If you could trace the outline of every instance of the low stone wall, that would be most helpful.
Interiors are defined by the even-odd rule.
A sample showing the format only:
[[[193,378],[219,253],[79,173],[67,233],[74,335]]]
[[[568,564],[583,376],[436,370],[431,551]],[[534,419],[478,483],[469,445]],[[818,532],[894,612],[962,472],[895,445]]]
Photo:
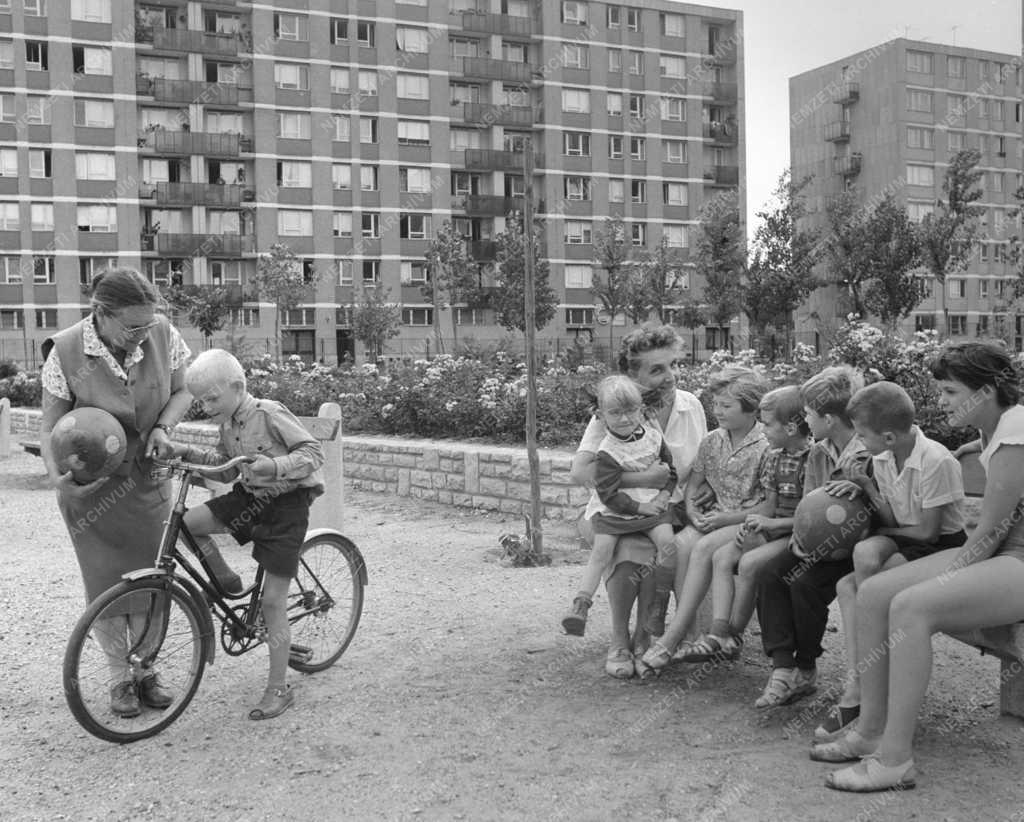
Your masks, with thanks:
[[[352,487],[380,493],[419,498],[451,505],[497,511],[518,515],[530,513],[529,468],[525,449],[452,441],[417,440],[394,437],[343,435],[343,474]],[[541,449],[539,453],[542,510],[545,519],[576,520],[590,493],[573,484],[570,478],[572,452]],[[184,442],[214,446],[218,439],[215,426],[199,423],[181,423],[175,428],[174,439]],[[40,411],[12,408],[12,439],[37,439]]]

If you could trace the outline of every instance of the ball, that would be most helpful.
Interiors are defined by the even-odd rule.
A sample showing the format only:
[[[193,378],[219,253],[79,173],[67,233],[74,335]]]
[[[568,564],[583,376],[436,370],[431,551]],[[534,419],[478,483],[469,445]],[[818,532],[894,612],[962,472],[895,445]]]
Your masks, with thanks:
[[[61,417],[52,429],[50,443],[54,458],[61,473],[70,471],[77,482],[84,484],[110,475],[123,461],[127,448],[126,436],[122,426],[113,415],[101,409],[89,407],[75,408]]]
[[[793,542],[802,554],[821,560],[841,560],[850,557],[855,544],[870,534],[872,522],[872,511],[861,494],[853,499],[829,495],[823,488],[817,488],[807,494],[799,503],[794,514]]]

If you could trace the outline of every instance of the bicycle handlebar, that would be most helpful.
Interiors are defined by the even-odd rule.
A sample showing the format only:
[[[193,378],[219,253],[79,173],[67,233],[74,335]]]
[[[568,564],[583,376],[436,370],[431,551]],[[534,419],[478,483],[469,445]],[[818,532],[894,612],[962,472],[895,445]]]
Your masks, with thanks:
[[[231,459],[220,465],[211,465],[191,463],[179,459],[163,460],[154,457],[153,461],[156,465],[176,470],[189,471],[204,474],[215,474],[232,469],[240,465],[254,462],[255,458],[243,455]]]

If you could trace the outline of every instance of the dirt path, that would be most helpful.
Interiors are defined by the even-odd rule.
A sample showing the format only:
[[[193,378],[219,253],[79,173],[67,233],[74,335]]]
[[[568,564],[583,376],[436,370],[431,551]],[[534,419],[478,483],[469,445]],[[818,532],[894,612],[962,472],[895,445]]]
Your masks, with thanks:
[[[0,818],[7,820],[162,820],[315,818],[327,820],[831,820],[1024,820],[1024,723],[998,718],[998,663],[948,639],[938,638],[935,671],[917,742],[920,789],[900,795],[847,796],[821,787],[825,767],[807,760],[807,740],[822,704],[813,700],[768,713],[751,707],[769,671],[752,634],[741,662],[718,669],[677,668],[648,683],[612,681],[601,673],[608,623],[606,601],[599,598],[587,639],[560,637],[555,629],[584,557],[566,530],[546,533],[558,559],[552,568],[523,570],[503,567],[497,560],[497,536],[521,525],[503,518],[355,492],[349,494],[344,531],[363,549],[371,573],[360,632],[338,666],[323,674],[299,678],[297,706],[274,722],[251,723],[245,713],[262,689],[266,660],[262,651],[235,660],[219,653],[193,704],[173,727],[157,738],[121,748],[92,738],[74,723],[61,693],[60,666],[66,638],[83,605],[77,568],[50,490],[41,487],[39,461],[20,455],[0,464],[0,517],[6,573],[0,589]],[[821,671],[823,692],[840,681],[840,634],[829,632]],[[235,547],[229,557],[240,566],[246,554]]]

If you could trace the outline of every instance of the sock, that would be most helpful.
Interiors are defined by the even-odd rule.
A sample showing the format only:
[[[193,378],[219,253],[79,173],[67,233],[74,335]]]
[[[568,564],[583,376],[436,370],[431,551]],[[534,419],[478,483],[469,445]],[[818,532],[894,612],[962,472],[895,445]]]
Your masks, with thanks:
[[[592,605],[592,598],[590,594],[585,591],[581,590],[576,593],[575,599],[582,599],[588,606]]]
[[[785,650],[772,652],[772,660],[773,668],[780,669],[778,668],[794,669],[796,665],[793,652]]]

